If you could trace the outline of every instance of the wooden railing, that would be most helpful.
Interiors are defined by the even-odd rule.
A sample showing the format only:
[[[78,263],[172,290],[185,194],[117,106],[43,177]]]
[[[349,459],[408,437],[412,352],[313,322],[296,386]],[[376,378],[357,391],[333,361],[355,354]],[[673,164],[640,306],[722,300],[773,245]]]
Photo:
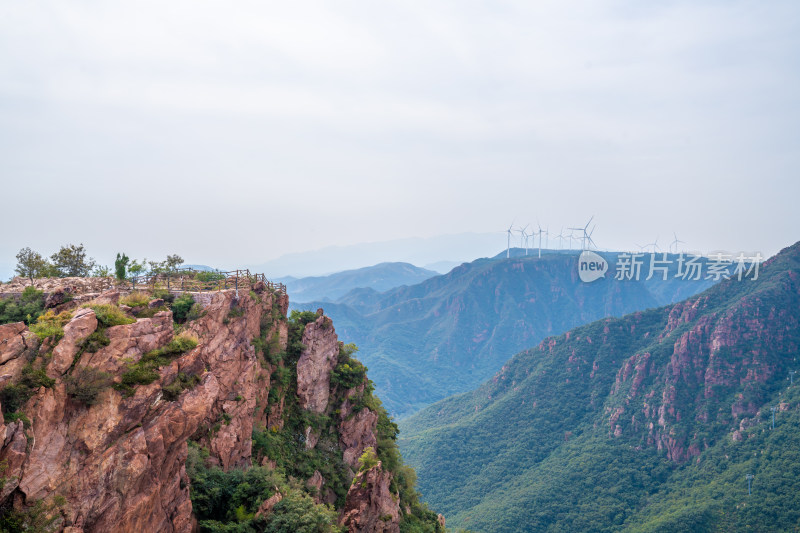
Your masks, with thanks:
[[[266,278],[264,274],[252,274],[249,269],[226,271],[201,271],[190,268],[181,268],[168,272],[163,272],[155,274],[131,277],[123,281],[119,281],[116,286],[123,289],[152,288],[165,288],[169,290],[193,292],[214,291],[230,289],[243,290],[248,290],[258,282],[263,282],[269,290],[286,295],[286,286],[281,283],[274,283]]]

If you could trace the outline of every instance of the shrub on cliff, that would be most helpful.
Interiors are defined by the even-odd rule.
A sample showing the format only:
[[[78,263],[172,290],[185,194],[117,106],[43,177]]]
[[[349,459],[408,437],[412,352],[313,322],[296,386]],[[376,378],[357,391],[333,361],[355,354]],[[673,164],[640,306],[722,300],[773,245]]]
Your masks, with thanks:
[[[22,370],[19,381],[8,385],[0,391],[0,402],[3,414],[18,412],[33,395],[36,389],[42,387],[51,388],[55,384],[55,380],[48,377],[42,368],[36,369],[29,362]]]
[[[81,306],[90,308],[94,311],[97,319],[101,327],[109,327],[127,324],[134,323],[135,319],[127,316],[118,306],[111,304],[104,304],[90,303],[83,306]]]
[[[196,384],[200,382],[200,377],[196,375],[188,375],[183,372],[179,372],[174,381],[170,384],[162,388],[163,398],[168,401],[173,401],[177,399],[183,391],[193,388]]]
[[[190,293],[184,293],[173,301],[171,305],[174,321],[178,323],[185,323],[190,312],[195,303],[194,299]]]
[[[122,375],[121,383],[113,386],[127,396],[133,395],[135,385],[144,385],[152,383],[159,378],[158,368],[167,365],[175,358],[197,346],[199,340],[190,334],[182,334],[174,337],[172,341],[164,346],[146,353],[137,362],[129,364],[127,368]],[[171,394],[179,391],[170,389],[167,394]]]
[[[64,327],[71,318],[71,314],[67,311],[57,314],[51,310],[46,313],[39,316],[36,323],[29,326],[30,331],[37,335],[41,341],[49,338],[58,341],[64,334]]]
[[[141,291],[133,291],[128,294],[124,296],[119,299],[119,305],[125,305],[131,307],[147,306],[151,298],[147,292]]]
[[[44,311],[44,299],[43,292],[38,290],[33,285],[25,288],[18,300],[12,297],[8,298],[0,299],[0,324],[19,322],[24,322],[28,324],[34,323]]]
[[[379,462],[378,457],[373,447],[367,447],[363,453],[358,459],[359,467],[359,472],[365,471],[370,469],[376,466]]]
[[[106,372],[101,371],[93,367],[81,367],[74,370],[71,375],[65,377],[66,392],[72,398],[88,406],[94,405],[97,401],[97,397],[101,391],[111,386],[113,380],[113,376]]]
[[[342,347],[339,354],[337,365],[331,373],[331,384],[347,389],[351,389],[357,387],[363,383],[367,373],[367,368],[359,361],[350,357],[358,350],[354,344],[349,344]]]
[[[186,465],[186,471],[191,480],[191,493],[192,505],[201,532],[243,532],[258,531],[272,533],[334,533],[342,531],[337,525],[338,516],[335,511],[326,505],[316,504],[311,497],[304,493],[301,486],[290,483],[279,470],[256,466],[245,471],[236,469],[226,472],[218,467],[206,465],[208,451],[190,442]],[[261,504],[279,492],[282,499],[276,503],[270,513],[255,517]]]

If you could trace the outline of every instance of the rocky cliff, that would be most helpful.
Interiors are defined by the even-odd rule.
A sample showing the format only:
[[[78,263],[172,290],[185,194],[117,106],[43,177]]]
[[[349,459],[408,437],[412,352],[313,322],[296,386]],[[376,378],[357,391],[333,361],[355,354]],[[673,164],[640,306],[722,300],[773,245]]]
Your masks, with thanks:
[[[0,421],[0,472],[3,525],[23,529],[34,523],[53,531],[214,531],[231,521],[265,526],[292,519],[292,502],[310,506],[320,517],[318,531],[333,531],[344,525],[348,531],[399,531],[402,520],[436,525],[435,516],[418,504],[415,493],[396,479],[405,475],[394,445],[396,429],[371,393],[371,386],[361,366],[339,342],[330,319],[318,313],[287,318],[288,298],[260,283],[247,294],[228,291],[179,295],[179,301],[193,306],[184,323],[176,324],[171,303],[175,294],[120,294],[114,290],[98,294],[75,294],[52,301],[55,308],[29,327],[22,323],[0,325],[0,399],[4,416]],[[236,481],[238,475],[260,476],[264,488],[228,514],[208,505],[208,480],[214,476],[225,480],[222,490],[244,489]],[[379,465],[359,474],[359,459],[367,450],[396,460],[388,469]],[[350,482],[357,475],[377,480],[366,487]],[[395,431],[379,431],[379,422]]]

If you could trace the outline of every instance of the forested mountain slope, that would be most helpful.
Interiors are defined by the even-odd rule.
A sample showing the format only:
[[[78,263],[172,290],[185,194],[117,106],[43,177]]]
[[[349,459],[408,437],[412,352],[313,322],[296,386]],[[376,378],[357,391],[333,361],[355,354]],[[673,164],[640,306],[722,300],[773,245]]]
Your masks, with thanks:
[[[447,514],[449,524],[481,531],[743,531],[794,530],[800,526],[798,472],[800,381],[789,387],[789,371],[796,369],[800,338],[800,243],[786,249],[762,266],[759,280],[727,280],[690,299],[674,305],[594,322],[541,342],[538,346],[516,356],[478,390],[441,401],[401,422],[401,448],[410,464],[416,466],[425,500]],[[753,497],[747,497],[746,473],[755,474]],[[770,407],[776,407],[776,430],[770,429]]]

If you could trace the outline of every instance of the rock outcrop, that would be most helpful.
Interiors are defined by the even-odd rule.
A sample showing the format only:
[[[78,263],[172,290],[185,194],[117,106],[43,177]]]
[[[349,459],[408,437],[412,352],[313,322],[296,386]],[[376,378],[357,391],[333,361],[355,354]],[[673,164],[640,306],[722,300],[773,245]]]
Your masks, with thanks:
[[[79,343],[91,334],[97,329],[98,323],[94,311],[89,308],[83,308],[75,313],[69,323],[64,326],[64,336],[53,351],[53,356],[48,368],[48,374],[52,379],[63,375],[72,364],[75,357],[79,351]]]
[[[399,495],[391,492],[390,487],[392,479],[392,474],[382,469],[382,465],[379,461],[378,464],[357,474],[348,493],[346,503],[341,522],[347,528],[350,533],[399,533],[400,510],[399,505]]]
[[[330,394],[330,375],[336,364],[339,351],[339,342],[330,318],[322,315],[320,310],[317,320],[306,325],[301,342],[305,346],[297,364],[297,392],[301,407],[315,413],[322,413],[327,408]]]

